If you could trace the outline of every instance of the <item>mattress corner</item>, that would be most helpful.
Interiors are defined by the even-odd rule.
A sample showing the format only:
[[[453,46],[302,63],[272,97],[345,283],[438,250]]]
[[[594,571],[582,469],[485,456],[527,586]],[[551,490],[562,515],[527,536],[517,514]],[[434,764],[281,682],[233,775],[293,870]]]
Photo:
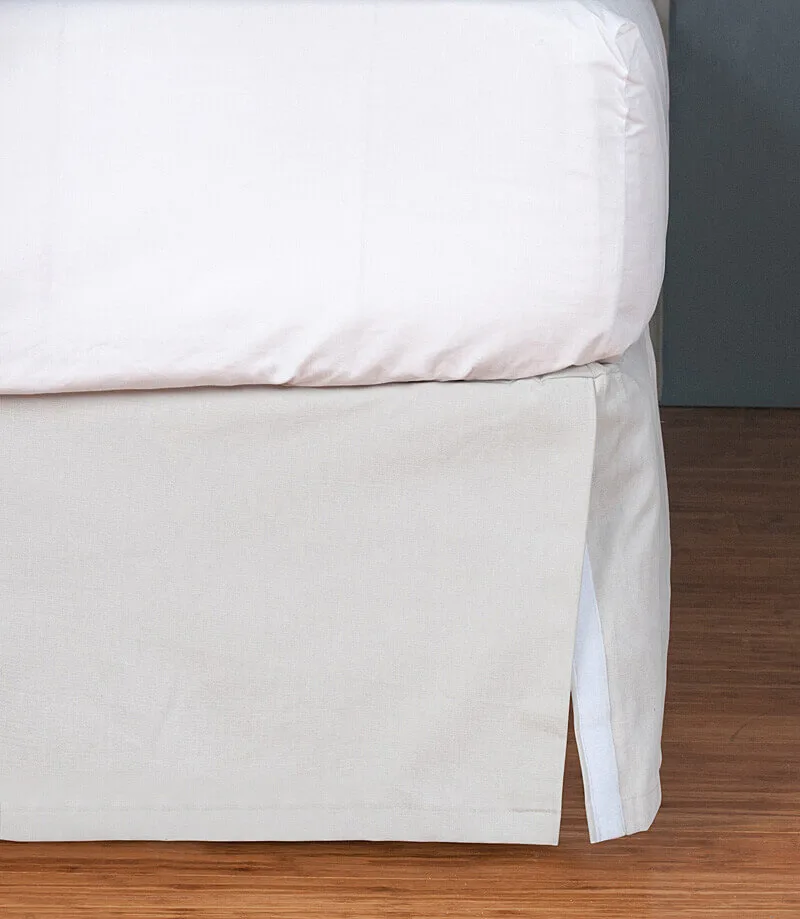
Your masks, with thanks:
[[[601,24],[610,48],[616,55],[620,63],[628,69],[642,52],[659,74],[661,84],[666,88],[667,80],[667,63],[665,38],[655,5],[652,0],[582,0],[585,7]]]

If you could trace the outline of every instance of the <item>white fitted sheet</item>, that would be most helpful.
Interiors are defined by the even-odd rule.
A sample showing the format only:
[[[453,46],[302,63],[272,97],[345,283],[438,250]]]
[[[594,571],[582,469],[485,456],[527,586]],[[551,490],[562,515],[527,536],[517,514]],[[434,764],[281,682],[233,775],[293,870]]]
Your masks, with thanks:
[[[276,2],[261,0],[7,1],[0,5],[0,393],[20,393],[258,383],[318,386],[425,380],[525,378],[618,355],[640,336],[654,308],[662,278],[667,201],[667,78],[662,38],[651,0],[315,0]]]

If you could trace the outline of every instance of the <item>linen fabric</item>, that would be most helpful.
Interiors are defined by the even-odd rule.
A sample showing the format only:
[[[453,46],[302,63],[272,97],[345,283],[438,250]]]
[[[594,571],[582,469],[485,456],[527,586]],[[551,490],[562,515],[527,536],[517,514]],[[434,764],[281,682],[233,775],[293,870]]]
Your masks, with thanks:
[[[572,691],[594,841],[649,827],[660,802],[658,770],[668,611],[666,508],[659,427],[646,342],[622,361],[516,382],[425,383],[320,390],[260,388],[0,397],[0,605],[0,837],[11,839],[393,839],[556,844],[558,838],[568,706]]]

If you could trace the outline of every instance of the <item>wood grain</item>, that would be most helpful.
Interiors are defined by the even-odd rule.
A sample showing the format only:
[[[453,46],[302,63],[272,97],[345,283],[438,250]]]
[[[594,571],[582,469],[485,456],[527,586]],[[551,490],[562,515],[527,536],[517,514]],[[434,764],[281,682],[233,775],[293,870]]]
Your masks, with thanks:
[[[361,919],[559,917],[704,917],[789,917],[800,918],[800,412],[705,410],[666,410],[665,435],[671,484],[674,553],[674,595],[669,697],[664,742],[664,807],[651,833],[594,847],[588,845],[575,750],[569,750],[562,845],[558,849],[430,845],[310,844],[140,844],[0,845],[0,915],[5,919],[100,919],[256,919]]]

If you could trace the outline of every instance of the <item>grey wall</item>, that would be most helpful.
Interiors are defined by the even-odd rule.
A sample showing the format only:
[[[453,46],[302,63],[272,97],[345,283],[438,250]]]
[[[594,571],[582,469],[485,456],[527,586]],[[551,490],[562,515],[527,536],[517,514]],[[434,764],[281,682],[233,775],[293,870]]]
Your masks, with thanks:
[[[704,405],[800,406],[800,0],[673,0],[671,18],[672,140],[671,211],[663,324],[663,401],[667,404]]]
[[[654,0],[655,5],[663,26],[666,32],[669,17],[670,0]]]

